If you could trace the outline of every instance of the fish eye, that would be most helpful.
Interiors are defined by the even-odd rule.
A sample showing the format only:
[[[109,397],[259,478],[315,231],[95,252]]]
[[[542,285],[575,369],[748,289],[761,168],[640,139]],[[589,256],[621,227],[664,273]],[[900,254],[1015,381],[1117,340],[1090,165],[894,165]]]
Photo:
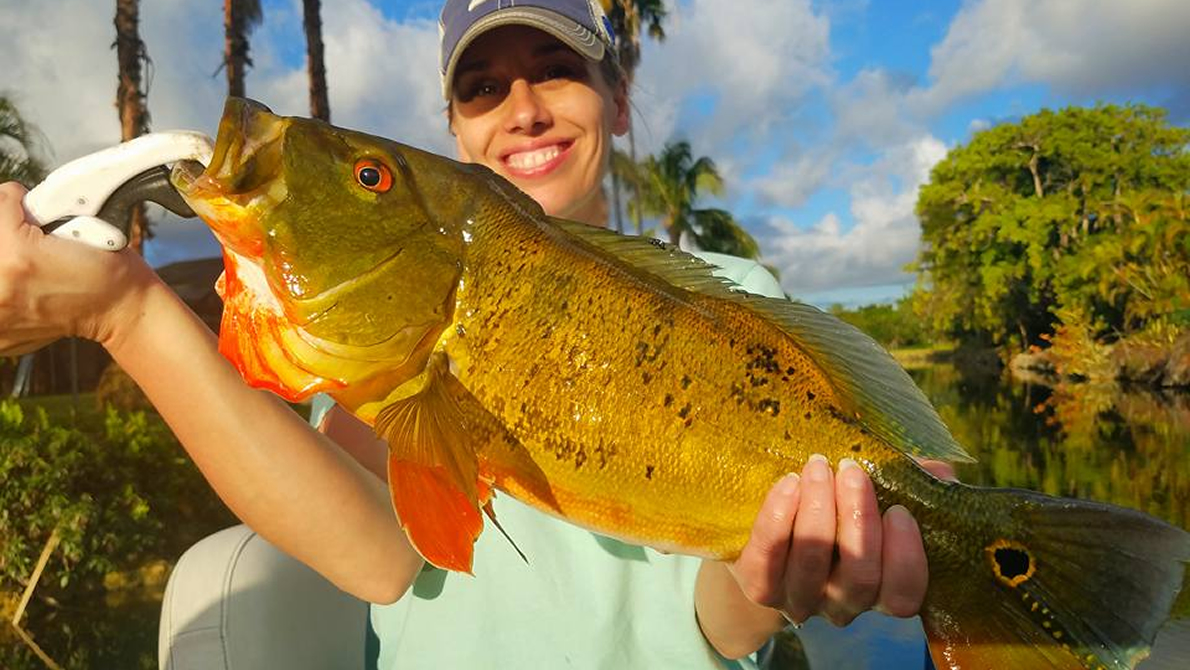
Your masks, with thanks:
[[[365,158],[357,161],[354,168],[355,177],[358,183],[366,189],[378,193],[384,193],[391,189],[393,179],[391,172],[386,165],[376,160]]]

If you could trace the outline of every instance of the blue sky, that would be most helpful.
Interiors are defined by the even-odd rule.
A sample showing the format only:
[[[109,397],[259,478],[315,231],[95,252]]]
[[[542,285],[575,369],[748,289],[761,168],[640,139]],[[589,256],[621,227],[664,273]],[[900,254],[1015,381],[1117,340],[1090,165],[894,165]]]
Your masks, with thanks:
[[[727,179],[727,194],[715,204],[732,209],[759,240],[765,260],[779,268],[786,291],[813,302],[857,304],[900,297],[913,280],[902,268],[916,255],[919,241],[912,203],[931,166],[978,129],[1049,107],[1131,101],[1166,106],[1177,124],[1190,124],[1190,3],[1183,0],[985,0],[918,2],[771,0],[685,0],[672,4],[665,44],[647,43],[634,97],[637,150],[655,151],[672,138],[688,139],[697,153],[714,157]],[[118,141],[118,126],[113,105],[115,82],[111,2],[96,0],[0,1],[0,25],[10,27],[0,45],[0,84],[44,132],[55,164]],[[436,2],[419,0],[323,0],[323,15],[333,121],[446,153],[453,151],[443,122],[436,73]],[[223,78],[211,76],[220,63],[222,20],[219,2],[192,0],[142,2],[142,34],[154,67],[149,103],[154,129],[185,128],[213,132],[225,90]],[[307,107],[300,0],[264,0],[265,21],[251,42],[256,65],[247,78],[248,93],[282,113],[303,114]],[[147,253],[156,264],[213,253],[215,243],[199,224],[165,221]]]

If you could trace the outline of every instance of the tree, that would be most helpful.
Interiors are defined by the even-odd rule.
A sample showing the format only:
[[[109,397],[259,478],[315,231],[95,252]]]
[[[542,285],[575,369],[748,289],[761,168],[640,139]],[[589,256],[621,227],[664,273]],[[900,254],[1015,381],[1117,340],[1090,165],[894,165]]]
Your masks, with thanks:
[[[640,186],[639,213],[659,217],[671,243],[677,245],[683,234],[690,234],[701,249],[751,258],[759,256],[759,247],[753,238],[738,224],[730,213],[722,209],[697,208],[693,205],[702,191],[718,195],[722,192],[723,184],[712,159],[704,156],[694,159],[689,142],[679,141],[666,144],[659,156],[649,156],[639,166],[639,173],[631,182]]]
[[[627,87],[631,88],[636,70],[640,63],[642,25],[647,26],[647,33],[654,39],[661,42],[666,38],[662,23],[668,14],[663,0],[601,0],[616,37],[616,49],[618,62],[623,71]],[[617,230],[623,232],[620,201],[620,189],[621,177],[613,167],[612,176],[614,210]],[[628,132],[629,151],[628,155],[633,165],[637,162],[635,149],[634,126],[630,117]],[[642,235],[642,221],[638,212],[634,217],[636,235]],[[634,200],[639,199],[640,193],[637,185],[630,184]]]
[[[320,0],[303,0],[303,23],[306,36],[309,80],[310,110],[311,117],[330,123],[330,115],[324,59],[324,52],[321,32],[322,28],[320,16]]]
[[[46,171],[44,166],[34,153],[34,147],[37,142],[37,130],[23,118],[15,104],[9,97],[0,96],[0,182],[17,181],[30,189],[44,178]]]
[[[117,0],[114,22],[116,30],[116,40],[114,45],[117,51],[118,67],[117,106],[120,119],[122,141],[128,141],[147,132],[149,117],[146,106],[146,95],[142,87],[142,64],[149,61],[144,43],[139,36],[139,0]],[[142,202],[133,207],[130,219],[127,223],[129,246],[138,253],[143,253],[144,242],[150,235],[145,209]]]
[[[254,28],[259,25],[263,18],[260,0],[224,0],[225,26],[225,46],[223,66],[226,68],[229,96],[241,97],[245,95],[244,77],[246,68],[253,64],[249,54],[249,35]]]
[[[1190,307],[1190,229],[1187,224],[1187,195],[1190,191],[1190,130],[1168,126],[1163,110],[1139,105],[1106,106],[1042,112],[977,133],[966,146],[956,147],[932,170],[930,182],[920,190],[917,207],[924,242],[915,265],[919,276],[914,302],[936,333],[1018,349],[1039,343],[1052,332],[1057,312],[1085,314],[1101,337],[1112,338],[1145,327],[1150,320]]]

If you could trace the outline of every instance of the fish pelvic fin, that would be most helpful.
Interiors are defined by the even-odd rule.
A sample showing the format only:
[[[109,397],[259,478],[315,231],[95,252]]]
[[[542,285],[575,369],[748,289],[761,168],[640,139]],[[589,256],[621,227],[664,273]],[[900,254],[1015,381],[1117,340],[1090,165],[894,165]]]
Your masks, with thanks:
[[[1030,669],[1109,670],[1132,669],[1148,655],[1159,628],[1168,618],[1185,581],[1190,552],[1190,533],[1136,511],[1093,502],[1058,499],[1027,491],[965,487],[985,499],[960,507],[968,511],[980,509],[986,501],[1008,511],[1013,531],[987,540],[973,549],[954,536],[937,551],[931,551],[932,539],[925,539],[931,558],[930,586],[922,617],[935,666],[953,670],[996,668]],[[955,546],[964,546],[965,560],[953,560]]]
[[[570,244],[588,245],[629,265],[625,270],[662,291],[681,289],[741,305],[784,331],[816,364],[838,394],[848,416],[897,449],[921,458],[932,458],[952,462],[974,462],[973,458],[957,443],[925,395],[889,353],[862,331],[834,316],[805,303],[747,294],[727,280],[713,275],[715,267],[671,245],[654,240],[620,235],[613,231],[559,219],[547,219],[553,226],[546,231]]]
[[[436,354],[431,357],[427,370],[410,382],[416,387],[413,393],[390,404],[379,412],[374,423],[377,435],[386,440],[389,446],[388,470],[390,493],[401,524],[415,548],[428,562],[440,568],[471,573],[473,546],[484,526],[479,507],[492,495],[487,485],[480,486],[475,443],[458,402],[459,393],[467,393],[449,373],[446,355]]]

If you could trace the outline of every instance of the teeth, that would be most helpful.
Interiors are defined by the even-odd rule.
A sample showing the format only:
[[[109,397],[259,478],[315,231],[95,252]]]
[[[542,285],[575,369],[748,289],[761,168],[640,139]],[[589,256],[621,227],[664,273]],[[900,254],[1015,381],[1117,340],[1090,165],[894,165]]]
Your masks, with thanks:
[[[520,170],[529,170],[540,166],[556,158],[561,152],[557,145],[546,147],[532,151],[518,153],[510,155],[507,160],[510,167]]]

